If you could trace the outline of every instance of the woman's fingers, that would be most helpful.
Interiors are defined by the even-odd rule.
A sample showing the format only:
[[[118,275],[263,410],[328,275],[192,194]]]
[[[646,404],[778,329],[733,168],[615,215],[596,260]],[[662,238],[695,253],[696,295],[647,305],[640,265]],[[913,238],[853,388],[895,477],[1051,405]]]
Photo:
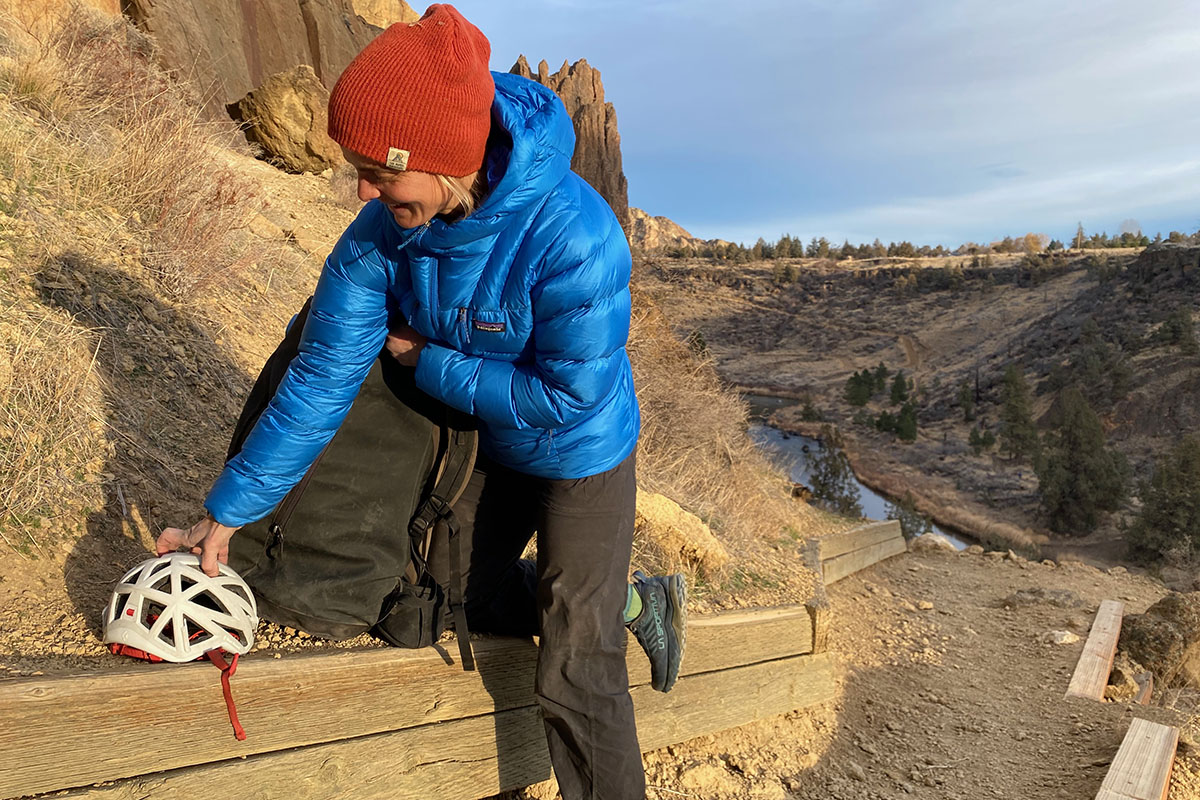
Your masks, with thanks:
[[[169,527],[164,529],[156,539],[156,555],[162,555],[176,551],[190,544],[188,540],[188,531],[182,529]]]

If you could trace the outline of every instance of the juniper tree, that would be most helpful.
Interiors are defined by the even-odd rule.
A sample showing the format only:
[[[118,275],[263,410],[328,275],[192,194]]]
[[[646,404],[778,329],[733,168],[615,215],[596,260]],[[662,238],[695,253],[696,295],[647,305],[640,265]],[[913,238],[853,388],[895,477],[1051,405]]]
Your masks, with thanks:
[[[1160,557],[1169,553],[1193,556],[1200,552],[1200,437],[1194,434],[1184,438],[1156,464],[1151,480],[1140,483],[1139,494],[1143,504],[1141,512],[1125,536],[1135,552],[1143,556]]]
[[[1096,525],[1100,511],[1115,511],[1126,496],[1129,473],[1127,462],[1119,452],[1107,446],[1100,420],[1076,387],[1067,387],[1061,396],[1062,417],[1057,429],[1048,433],[1042,455],[1035,465],[1042,505],[1052,529],[1064,533],[1085,534]]]
[[[1015,364],[1009,364],[1005,371],[1003,387],[1003,403],[1001,411],[1000,436],[1002,446],[1011,458],[1032,457],[1036,460],[1039,448],[1039,441],[1036,426],[1032,418],[1031,403],[1029,388],[1023,373]]]

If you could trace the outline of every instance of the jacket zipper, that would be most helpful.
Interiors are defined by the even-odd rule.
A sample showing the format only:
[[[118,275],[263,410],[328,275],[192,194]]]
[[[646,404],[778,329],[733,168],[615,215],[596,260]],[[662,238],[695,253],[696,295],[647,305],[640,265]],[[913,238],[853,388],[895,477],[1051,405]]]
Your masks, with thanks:
[[[465,344],[469,345],[471,341],[471,332],[468,320],[469,313],[469,309],[465,307],[458,308],[458,319],[460,328],[460,332]]]
[[[282,550],[284,542],[284,529],[305,491],[312,477],[329,446],[325,446],[317,456],[312,465],[299,482],[284,498],[272,519],[265,549],[268,557],[274,560],[282,556]]]

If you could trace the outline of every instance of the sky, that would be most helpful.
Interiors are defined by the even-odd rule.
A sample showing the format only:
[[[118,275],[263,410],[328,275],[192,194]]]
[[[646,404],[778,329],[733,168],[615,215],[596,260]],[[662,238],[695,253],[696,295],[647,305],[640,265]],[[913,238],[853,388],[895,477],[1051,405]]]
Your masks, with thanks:
[[[951,246],[1037,232],[1067,240],[1081,221],[1086,231],[1116,233],[1131,219],[1149,234],[1200,229],[1200,4],[1194,0],[810,0],[587,0],[457,0],[456,6],[492,40],[492,69],[507,71],[520,53],[556,68],[584,57],[602,73],[606,99],[616,106],[630,205],[670,218],[697,236],[752,243],[758,238],[825,236],[835,243],[880,240]]]

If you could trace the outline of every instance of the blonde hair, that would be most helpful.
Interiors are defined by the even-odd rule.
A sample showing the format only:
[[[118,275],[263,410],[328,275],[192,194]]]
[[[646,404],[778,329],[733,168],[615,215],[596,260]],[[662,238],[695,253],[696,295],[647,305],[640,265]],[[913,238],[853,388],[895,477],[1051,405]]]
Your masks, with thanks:
[[[462,217],[468,216],[476,210],[480,197],[477,188],[481,182],[478,176],[472,176],[474,179],[470,188],[463,187],[462,179],[440,174],[433,175],[438,181],[451,195],[458,203],[462,212]]]

